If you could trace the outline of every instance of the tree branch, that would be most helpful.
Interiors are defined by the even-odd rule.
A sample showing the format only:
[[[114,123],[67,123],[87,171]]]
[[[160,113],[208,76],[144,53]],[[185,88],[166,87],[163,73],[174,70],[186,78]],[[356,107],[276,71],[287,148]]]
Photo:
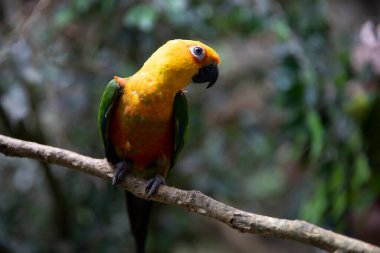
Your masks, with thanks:
[[[367,252],[380,253],[380,248],[358,240],[329,231],[301,220],[290,220],[274,218],[245,212],[217,201],[205,195],[198,191],[185,191],[172,187],[164,186],[160,186],[157,192],[151,199],[160,202],[184,208],[189,211],[198,213],[211,218],[218,220],[241,232],[269,236],[298,241],[331,252]],[[51,163],[63,166],[111,181],[113,174],[113,169],[105,159],[96,159],[78,154],[74,152],[58,148],[20,140],[0,135],[0,152],[8,156],[25,157],[39,160],[47,163]],[[145,188],[145,181],[141,179],[128,175],[120,186],[139,197],[146,199]]]

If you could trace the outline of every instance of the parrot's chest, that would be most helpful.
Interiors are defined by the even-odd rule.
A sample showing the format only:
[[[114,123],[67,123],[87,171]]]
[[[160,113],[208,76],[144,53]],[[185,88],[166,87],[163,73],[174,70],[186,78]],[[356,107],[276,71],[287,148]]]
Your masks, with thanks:
[[[115,105],[115,109],[112,116],[110,128],[111,139],[118,157],[122,159],[127,159],[131,160],[137,169],[144,169],[151,166],[156,167],[161,167],[165,170],[169,169],[174,149],[174,131],[173,104],[174,98],[160,96],[160,94],[156,94],[152,96],[143,95],[133,91],[124,94]]]

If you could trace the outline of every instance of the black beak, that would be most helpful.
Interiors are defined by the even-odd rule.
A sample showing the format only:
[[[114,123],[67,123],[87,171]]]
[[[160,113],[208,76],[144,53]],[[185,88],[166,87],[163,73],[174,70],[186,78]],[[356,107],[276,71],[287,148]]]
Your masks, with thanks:
[[[198,73],[192,77],[192,81],[195,83],[200,83],[209,82],[208,86],[206,87],[208,88],[212,87],[214,85],[218,78],[219,71],[216,63],[212,63],[210,64],[205,66],[199,69]]]

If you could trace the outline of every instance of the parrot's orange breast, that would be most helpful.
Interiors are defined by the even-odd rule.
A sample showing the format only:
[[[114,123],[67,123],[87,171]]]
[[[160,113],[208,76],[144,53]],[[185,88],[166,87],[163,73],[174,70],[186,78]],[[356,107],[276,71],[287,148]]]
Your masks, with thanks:
[[[119,100],[115,103],[110,122],[110,137],[118,157],[123,160],[127,159],[133,162],[133,167],[137,170],[143,170],[150,166],[156,167],[166,175],[171,163],[174,147],[174,130],[173,107],[174,96],[168,92],[154,92],[146,90],[148,86],[130,84],[127,79],[122,79],[125,83],[123,86],[123,92]]]

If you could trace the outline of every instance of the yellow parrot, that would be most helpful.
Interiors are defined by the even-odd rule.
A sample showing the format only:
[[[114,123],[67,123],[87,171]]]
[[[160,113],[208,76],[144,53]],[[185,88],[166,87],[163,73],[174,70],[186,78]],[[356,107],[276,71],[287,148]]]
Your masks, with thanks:
[[[211,87],[216,81],[218,77],[218,65],[221,59],[214,49],[198,41],[177,39],[168,41],[150,56],[140,70],[130,77],[122,78],[115,76],[113,80],[108,83],[103,94],[98,114],[98,125],[99,133],[104,145],[106,157],[116,167],[112,185],[120,184],[127,172],[128,173],[147,179],[146,193],[149,198],[161,184],[165,184],[166,177],[183,147],[188,123],[188,107],[186,98],[182,90],[191,83],[201,83],[208,82],[207,88]],[[141,253],[145,252],[145,243],[151,206],[151,202],[143,200],[127,192],[126,199],[131,229],[136,242],[136,252]]]

